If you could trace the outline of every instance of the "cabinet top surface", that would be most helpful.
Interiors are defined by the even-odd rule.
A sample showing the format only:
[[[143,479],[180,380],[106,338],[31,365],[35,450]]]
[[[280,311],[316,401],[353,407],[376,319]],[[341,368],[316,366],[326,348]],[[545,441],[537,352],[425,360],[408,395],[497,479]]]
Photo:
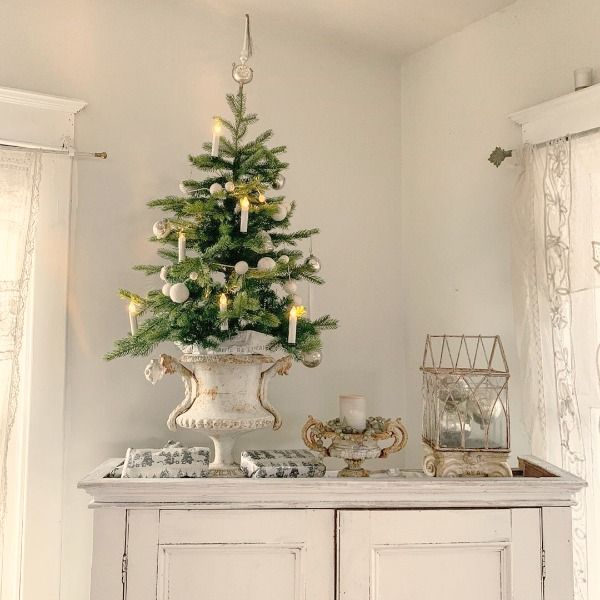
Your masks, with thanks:
[[[584,481],[538,458],[528,456],[519,459],[519,469],[512,478],[432,478],[419,476],[416,472],[401,472],[361,479],[337,478],[333,473],[323,478],[305,479],[279,478],[259,479],[229,479],[223,478],[191,479],[124,479],[108,476],[123,460],[119,459],[107,460],[81,480],[78,485],[92,497],[91,507],[121,506],[142,508],[153,505],[181,508],[391,508],[486,507],[547,506],[567,506],[573,504],[573,495],[586,485]]]

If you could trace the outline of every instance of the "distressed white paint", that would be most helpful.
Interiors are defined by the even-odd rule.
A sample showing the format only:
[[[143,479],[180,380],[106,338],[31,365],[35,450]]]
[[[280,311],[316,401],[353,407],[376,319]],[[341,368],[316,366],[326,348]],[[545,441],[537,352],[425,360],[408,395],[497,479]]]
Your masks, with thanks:
[[[439,486],[432,490],[430,478],[349,479],[332,477],[300,480],[207,479],[201,480],[138,480],[104,479],[117,460],[107,461],[81,483],[95,498],[94,570],[92,600],[103,598],[108,588],[119,599],[115,572],[123,556],[123,542],[126,538],[123,586],[125,600],[185,600],[192,590],[200,590],[208,598],[259,600],[282,598],[293,600],[331,600],[336,580],[340,600],[396,600],[399,590],[408,597],[430,600],[541,600],[543,588],[546,600],[568,600],[571,589],[570,497],[583,482],[530,457],[521,461],[527,476],[507,479],[438,479]],[[540,484],[526,496],[518,491],[534,481]],[[123,487],[118,498],[100,486]],[[457,490],[463,487],[461,504],[454,505]],[[467,507],[468,492],[471,510],[455,510],[452,506]],[[347,510],[351,507],[376,510]]]
[[[78,484],[94,498],[92,506],[97,507],[116,504],[131,507],[148,503],[184,509],[192,507],[219,508],[248,508],[299,507],[324,508],[355,507],[369,508],[384,507],[422,507],[571,506],[572,495],[585,484],[579,479],[533,457],[522,459],[523,466],[534,476],[506,478],[478,478],[376,477],[360,479],[338,478],[333,474],[323,478],[305,479],[204,479],[200,480],[170,479],[125,479],[104,477],[122,460],[111,459],[93,471]]]

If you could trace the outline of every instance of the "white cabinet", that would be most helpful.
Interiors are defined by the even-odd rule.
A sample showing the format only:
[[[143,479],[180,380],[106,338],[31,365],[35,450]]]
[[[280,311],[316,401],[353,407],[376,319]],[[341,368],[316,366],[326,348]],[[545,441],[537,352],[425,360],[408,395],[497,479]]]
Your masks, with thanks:
[[[297,600],[331,600],[334,595],[334,510],[145,510],[131,510],[127,520],[128,533],[126,543],[127,568],[125,580],[127,600],[200,600],[264,600],[270,598]]]
[[[356,480],[331,477],[313,480],[275,479],[141,480],[106,477],[119,461],[109,460],[79,483],[92,495],[95,513],[91,600],[573,600],[571,522],[572,496],[584,482],[530,456],[520,462],[524,472],[511,479],[440,479],[394,476]]]
[[[542,554],[540,509],[522,509],[429,510],[341,511],[339,518],[339,589],[341,600],[441,600],[542,600]]]

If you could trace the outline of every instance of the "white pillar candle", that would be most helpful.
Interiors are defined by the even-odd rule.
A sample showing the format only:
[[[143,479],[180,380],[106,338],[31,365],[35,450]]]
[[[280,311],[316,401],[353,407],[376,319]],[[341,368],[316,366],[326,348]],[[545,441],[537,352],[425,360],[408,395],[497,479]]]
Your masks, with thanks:
[[[339,402],[340,420],[345,421],[348,426],[357,431],[361,432],[365,430],[366,426],[366,399],[360,395],[343,395],[339,397]]]
[[[219,301],[219,307],[220,313],[226,313],[228,304],[227,296],[223,293],[221,293]],[[222,319],[220,328],[223,332],[228,330],[228,319]]]
[[[297,315],[297,307],[295,306],[290,309],[289,323],[288,342],[290,344],[296,344]]]
[[[222,128],[221,120],[217,117],[214,117],[213,120],[212,139],[212,143],[211,156],[215,157],[219,156],[219,152],[220,136]]]
[[[131,333],[132,336],[136,334],[138,329],[138,319],[137,317],[138,313],[136,304],[132,301],[131,301],[128,308],[129,314]]]
[[[240,225],[240,232],[247,233],[248,221],[249,206],[250,204],[248,199],[245,195],[240,201],[241,216]]]
[[[185,260],[186,256],[186,237],[184,233],[180,231],[178,239],[178,260],[179,262],[183,262]]]
[[[592,68],[587,67],[583,68],[579,68],[574,71],[574,86],[576,91],[590,86],[592,85]]]

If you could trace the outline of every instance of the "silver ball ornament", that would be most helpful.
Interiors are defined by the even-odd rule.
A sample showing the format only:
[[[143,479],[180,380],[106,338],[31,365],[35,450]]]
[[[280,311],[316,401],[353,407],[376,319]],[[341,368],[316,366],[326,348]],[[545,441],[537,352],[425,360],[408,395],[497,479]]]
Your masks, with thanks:
[[[235,264],[234,268],[235,272],[239,275],[243,275],[248,271],[249,267],[248,263],[245,261],[240,261]]]
[[[276,266],[275,261],[270,257],[262,257],[257,264],[257,269],[264,272],[273,270]]]
[[[165,265],[161,268],[159,278],[160,276],[160,279],[166,282],[169,270],[169,267]]]
[[[315,273],[320,271],[321,269],[321,263],[319,259],[315,256],[311,254],[305,259],[304,264],[311,267],[311,268]]]
[[[226,182],[224,187],[226,191],[230,193],[234,191],[235,189],[235,184],[231,181],[227,181],[229,182]]]
[[[162,290],[163,295],[168,296],[166,297],[170,296],[170,294],[171,284],[167,282],[163,285]]]
[[[284,290],[289,294],[294,294],[297,290],[297,286],[296,282],[290,280],[286,282],[285,282],[283,286]]]
[[[281,205],[279,205],[276,210],[272,217],[273,220],[278,222],[282,221],[287,217],[288,211],[285,206]]]
[[[322,360],[322,353],[319,351],[314,351],[312,352],[307,352],[302,354],[301,361],[303,365],[309,368],[314,368],[320,365]]]
[[[209,191],[211,195],[213,195],[219,193],[223,190],[222,186],[218,183],[215,182],[209,187]]]
[[[278,174],[272,184],[273,189],[278,190],[282,189],[284,186],[286,181],[285,177],[281,174]]]
[[[172,285],[170,289],[169,295],[172,301],[176,303],[184,303],[189,297],[190,293],[188,287],[183,283],[177,283]]]
[[[161,239],[165,237],[170,233],[172,229],[172,225],[168,219],[162,219],[154,223],[153,228],[153,232],[156,238]]]

